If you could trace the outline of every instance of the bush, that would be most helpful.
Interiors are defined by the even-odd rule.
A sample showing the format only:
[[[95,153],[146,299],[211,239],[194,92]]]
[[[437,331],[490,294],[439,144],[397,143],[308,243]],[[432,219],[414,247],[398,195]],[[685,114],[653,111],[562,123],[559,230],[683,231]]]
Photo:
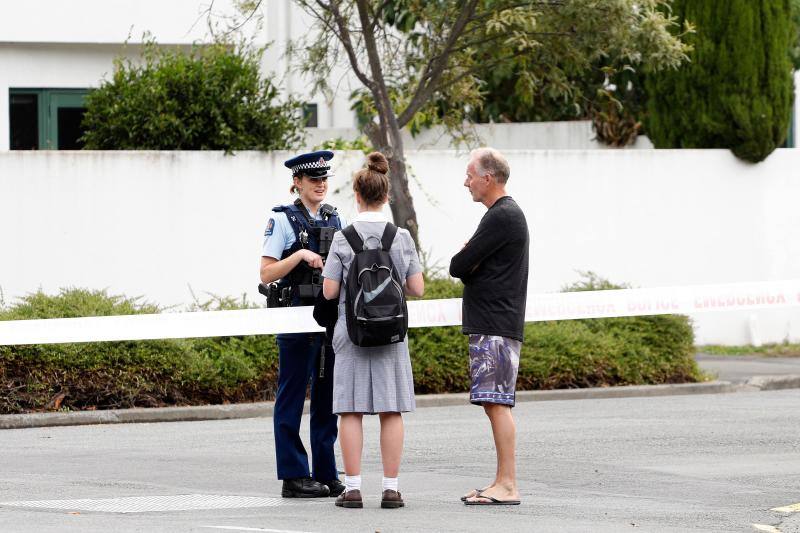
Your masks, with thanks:
[[[69,409],[100,409],[273,400],[277,381],[278,356],[274,335],[211,338],[19,346],[0,346],[0,413]],[[545,389],[697,381],[699,373],[693,359],[693,333],[687,317],[672,315],[527,323],[519,368],[518,390]],[[408,331],[416,393],[464,392],[470,388],[467,340],[459,327],[417,328]],[[161,311],[157,306],[137,299],[80,289],[65,289],[53,297],[39,292],[27,296],[14,306],[0,307],[0,320],[4,320],[153,313]],[[463,286],[455,280],[438,278],[425,280],[427,299],[461,297]],[[189,310],[221,310],[259,307],[243,298],[213,297],[205,302],[196,302]],[[619,287],[588,273],[585,280],[564,289],[569,290],[599,290]]]
[[[277,374],[277,350],[273,336],[244,336],[240,337],[35,345],[0,346],[0,413],[66,409],[101,409],[266,400],[274,397]],[[122,315],[159,312],[159,307],[131,298],[109,295],[104,291],[91,291],[80,289],[65,289],[55,296],[48,296],[41,291],[24,297],[19,304],[0,311],[0,320]],[[216,309],[250,307],[248,303],[236,304],[229,298],[196,305],[195,308]]]
[[[656,148],[730,148],[738,158],[753,162],[761,161],[784,142],[788,134],[793,98],[791,48],[797,41],[797,31],[790,0],[768,0],[757,2],[746,0],[715,0],[711,1],[675,0],[670,8],[681,26],[679,31],[686,31],[690,24],[696,25],[697,32],[686,37],[686,41],[694,47],[690,62],[675,71],[665,71],[646,76],[646,88],[648,104],[647,131]]]
[[[263,51],[219,43],[207,46],[196,46],[188,53],[162,47],[151,41],[145,43],[140,65],[117,58],[112,78],[87,96],[87,110],[83,121],[85,149],[116,150],[268,150],[293,148],[303,139],[300,104],[291,98],[278,104],[278,90],[270,81],[260,77],[260,58]]]
[[[197,355],[197,380],[201,387],[208,390],[215,391],[213,403],[232,401],[263,401],[274,398],[277,385],[278,353],[274,335],[252,335],[248,336],[212,337],[192,339],[192,347]],[[248,309],[260,307],[246,300],[244,296],[238,301],[229,297],[212,296],[210,300],[202,303],[196,302],[189,310],[196,311]]]
[[[800,0],[791,0],[791,5],[793,29],[793,34],[791,38],[792,46],[790,53],[792,63],[795,70],[800,70]]]
[[[694,359],[693,331],[688,317],[677,315],[650,316],[526,323],[525,340],[522,349],[517,385],[519,390],[548,389],[623,385],[692,382],[701,378]],[[467,341],[460,327],[420,328],[410,330],[409,337],[416,393],[463,392],[469,390],[468,357]],[[464,286],[449,279],[426,280],[426,298],[460,298]],[[592,272],[582,273],[583,280],[564,288],[565,291],[601,290],[628,288],[602,279]]]

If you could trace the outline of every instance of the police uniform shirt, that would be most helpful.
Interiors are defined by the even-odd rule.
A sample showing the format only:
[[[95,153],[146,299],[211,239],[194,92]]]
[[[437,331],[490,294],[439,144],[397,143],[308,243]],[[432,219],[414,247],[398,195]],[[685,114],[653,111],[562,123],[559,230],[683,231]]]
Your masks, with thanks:
[[[286,212],[273,212],[271,217],[268,222],[265,232],[265,237],[262,249],[262,257],[270,257],[280,260],[284,251],[288,249],[295,243],[296,239],[293,227],[287,216]],[[316,220],[323,220],[319,209],[313,218]],[[343,217],[339,215],[341,226],[343,229],[347,224]]]

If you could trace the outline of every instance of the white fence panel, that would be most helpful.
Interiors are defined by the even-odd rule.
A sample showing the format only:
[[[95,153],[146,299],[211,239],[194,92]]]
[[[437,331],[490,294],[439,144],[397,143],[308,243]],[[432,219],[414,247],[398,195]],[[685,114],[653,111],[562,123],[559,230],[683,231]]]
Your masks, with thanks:
[[[7,302],[39,288],[52,293],[65,286],[108,288],[111,292],[143,296],[162,305],[188,304],[192,292],[259,297],[255,290],[263,231],[272,206],[288,200],[289,175],[282,163],[290,154],[244,152],[229,156],[216,152],[0,152],[0,286]],[[530,292],[552,292],[577,279],[576,270],[591,270],[614,281],[625,281],[639,288],[800,279],[800,209],[800,150],[777,150],[763,164],[749,165],[720,150],[653,150],[507,151],[512,170],[508,189],[526,211],[532,236]],[[467,153],[448,150],[408,153],[423,248],[443,268],[473,231],[485,209],[472,203],[463,183]],[[703,314],[695,317],[698,342],[736,344],[800,339],[800,314],[796,308]],[[349,181],[352,171],[359,167],[364,156],[357,152],[337,154],[337,177],[331,180],[331,200],[349,219],[355,215]]]

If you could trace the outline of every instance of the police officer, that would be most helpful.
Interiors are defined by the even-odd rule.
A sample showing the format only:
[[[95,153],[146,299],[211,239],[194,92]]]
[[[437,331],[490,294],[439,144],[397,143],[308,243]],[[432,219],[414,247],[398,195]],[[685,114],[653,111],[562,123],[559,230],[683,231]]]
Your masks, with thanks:
[[[282,496],[299,498],[337,496],[345,489],[339,480],[335,462],[334,443],[337,437],[337,416],[332,414],[333,354],[324,334],[318,333],[278,334],[279,372],[274,412],[274,428],[278,478],[283,480]],[[328,189],[327,179],[332,176],[329,162],[334,154],[329,151],[318,151],[297,156],[284,163],[292,171],[293,181],[290,191],[300,196],[293,204],[274,207],[266,228],[260,270],[262,284],[259,289],[268,296],[268,306],[313,305],[315,297],[321,289],[321,268],[334,232],[342,228],[343,224],[335,208],[323,203]],[[311,381],[310,435],[312,467],[309,471],[308,456],[299,434],[302,411],[309,381]]]

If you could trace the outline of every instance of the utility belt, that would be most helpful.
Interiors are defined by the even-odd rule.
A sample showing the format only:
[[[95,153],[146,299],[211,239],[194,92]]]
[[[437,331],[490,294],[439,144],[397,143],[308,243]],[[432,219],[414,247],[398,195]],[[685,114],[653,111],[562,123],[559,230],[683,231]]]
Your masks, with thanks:
[[[322,289],[322,271],[319,269],[315,269],[310,272],[310,275],[305,283],[288,284],[282,280],[278,282],[274,282],[267,284],[263,283],[259,284],[259,292],[267,298],[267,307],[270,308],[292,306],[294,301],[299,301],[298,305],[313,305],[314,301]]]

